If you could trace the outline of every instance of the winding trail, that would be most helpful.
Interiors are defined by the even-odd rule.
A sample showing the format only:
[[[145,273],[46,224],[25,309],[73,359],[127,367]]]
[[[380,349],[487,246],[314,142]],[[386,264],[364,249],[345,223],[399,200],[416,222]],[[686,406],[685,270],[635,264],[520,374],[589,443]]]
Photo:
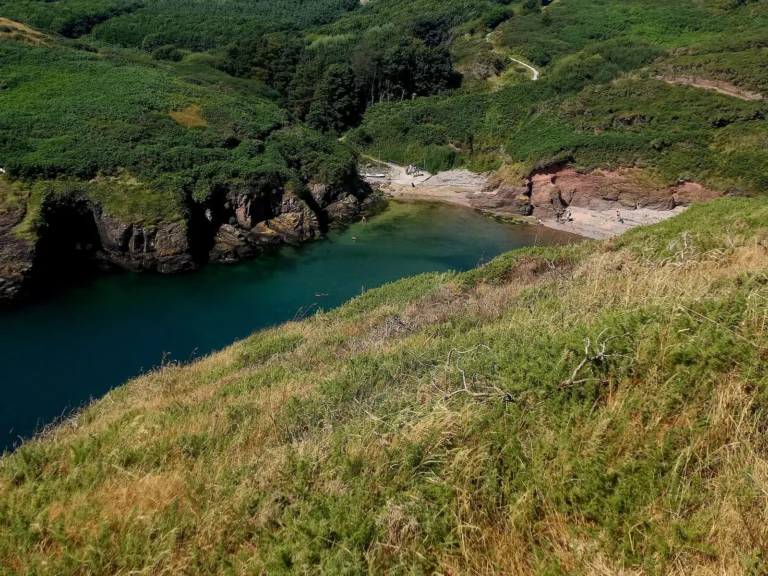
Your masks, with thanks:
[[[514,58],[510,56],[507,56],[510,60],[516,63],[521,65],[530,70],[533,74],[532,80],[537,81],[540,76],[540,72],[536,69],[530,65],[518,59]],[[486,42],[490,43],[493,47],[493,52],[502,56],[505,56],[499,52],[491,40],[491,37],[494,31],[488,33],[485,37]]]
[[[682,85],[703,89],[715,91],[721,94],[747,101],[754,101],[763,100],[763,94],[748,91],[726,82],[694,76],[685,76],[675,77],[655,76],[656,79],[661,80],[669,84],[681,86]]]
[[[539,73],[540,72],[530,65],[520,60],[516,59],[512,57],[509,57],[510,60],[514,62],[518,63],[532,71],[533,75],[532,81],[537,81],[539,78]]]

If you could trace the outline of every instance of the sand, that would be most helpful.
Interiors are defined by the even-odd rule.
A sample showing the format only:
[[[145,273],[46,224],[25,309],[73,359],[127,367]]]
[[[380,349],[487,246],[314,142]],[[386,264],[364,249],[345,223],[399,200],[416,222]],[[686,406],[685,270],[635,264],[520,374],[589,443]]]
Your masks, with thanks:
[[[415,200],[444,202],[468,207],[472,206],[467,195],[482,190],[486,185],[488,177],[465,170],[450,170],[433,175],[422,171],[415,175],[409,175],[404,167],[395,164],[378,162],[361,170],[365,180],[375,188],[379,188],[391,198],[403,200]],[[645,208],[620,210],[623,222],[618,221],[615,209],[602,211],[583,208],[571,207],[572,221],[561,223],[550,220],[542,220],[542,225],[554,229],[568,232],[592,239],[600,239],[617,236],[636,226],[655,224],[681,213],[686,207],[679,206],[671,210],[654,210]],[[537,221],[530,218],[531,223]]]

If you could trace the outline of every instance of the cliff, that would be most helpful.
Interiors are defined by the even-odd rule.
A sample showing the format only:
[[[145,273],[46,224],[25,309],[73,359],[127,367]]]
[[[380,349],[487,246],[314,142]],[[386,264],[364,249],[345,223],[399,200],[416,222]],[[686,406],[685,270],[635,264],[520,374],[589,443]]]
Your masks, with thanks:
[[[338,309],[265,330],[189,366],[167,365],[118,389],[0,460],[0,564],[12,573],[62,574],[165,573],[215,573],[228,566],[235,573],[278,574],[440,573],[445,574],[745,574],[765,572],[768,545],[767,394],[768,203],[766,199],[727,198],[694,205],[682,215],[613,240],[511,252],[465,274],[430,274],[403,280],[363,294]]]
[[[0,303],[15,302],[36,285],[34,280],[54,270],[77,265],[115,267],[133,271],[151,271],[168,274],[192,271],[208,262],[232,263],[257,256],[265,246],[286,243],[297,245],[319,238],[331,225],[352,221],[377,199],[364,183],[328,184],[315,183],[298,193],[289,187],[275,187],[266,194],[258,191],[231,193],[221,197],[213,196],[201,203],[179,196],[163,200],[161,192],[149,194],[139,186],[109,179],[95,179],[90,182],[41,182],[23,191],[11,203],[10,186],[4,179],[2,195],[7,205],[0,214]],[[142,198],[139,204],[132,196]]]
[[[4,180],[0,179],[0,303],[12,301],[18,297],[29,280],[34,258],[34,241],[17,234],[15,230],[25,217],[26,213],[26,205],[23,201],[11,202],[11,189]]]

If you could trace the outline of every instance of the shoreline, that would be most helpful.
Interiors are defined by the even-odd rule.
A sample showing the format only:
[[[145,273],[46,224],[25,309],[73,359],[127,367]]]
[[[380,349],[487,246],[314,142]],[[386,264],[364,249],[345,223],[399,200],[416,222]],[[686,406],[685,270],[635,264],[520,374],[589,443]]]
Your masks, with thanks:
[[[559,222],[554,219],[518,214],[502,209],[487,208],[473,205],[470,196],[485,192],[488,188],[489,180],[487,176],[460,169],[441,172],[433,175],[422,171],[414,175],[408,174],[405,167],[368,158],[379,167],[386,166],[388,173],[362,174],[367,183],[383,192],[387,198],[396,200],[441,202],[479,210],[483,212],[507,218],[511,216],[526,222],[577,235],[587,239],[603,239],[618,236],[635,227],[655,224],[684,212],[688,207],[680,205],[664,209],[637,207],[627,207],[599,209],[569,206],[573,220],[566,222]],[[617,217],[617,209],[621,217],[621,222]]]

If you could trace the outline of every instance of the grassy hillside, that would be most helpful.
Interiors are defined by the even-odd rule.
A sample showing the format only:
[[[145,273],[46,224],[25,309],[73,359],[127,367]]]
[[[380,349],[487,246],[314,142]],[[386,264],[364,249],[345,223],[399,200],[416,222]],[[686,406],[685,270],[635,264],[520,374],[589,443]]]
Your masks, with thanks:
[[[0,563],[10,574],[220,573],[321,574],[400,573],[485,574],[762,574],[768,570],[768,446],[766,442],[768,387],[768,200],[725,199],[694,207],[680,217],[609,242],[512,252],[468,273],[418,276],[367,292],[338,309],[267,330],[189,366],[168,365],[115,390],[67,422],[0,459]]]

